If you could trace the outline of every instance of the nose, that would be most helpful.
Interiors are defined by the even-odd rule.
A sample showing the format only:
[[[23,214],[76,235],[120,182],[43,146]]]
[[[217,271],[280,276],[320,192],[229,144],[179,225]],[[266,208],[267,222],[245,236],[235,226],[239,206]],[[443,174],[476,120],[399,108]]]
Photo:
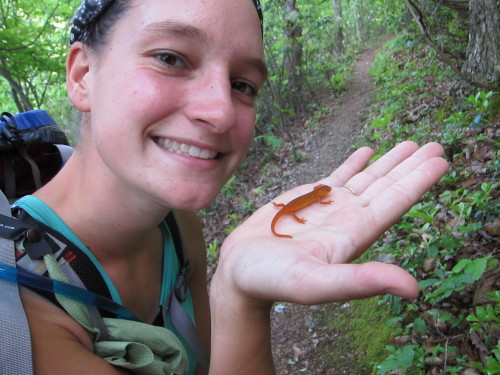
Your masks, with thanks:
[[[236,120],[236,112],[232,95],[231,83],[226,72],[215,70],[199,74],[201,75],[192,81],[192,88],[189,95],[187,113],[191,120],[210,128],[214,132],[221,133],[226,131],[234,125]]]

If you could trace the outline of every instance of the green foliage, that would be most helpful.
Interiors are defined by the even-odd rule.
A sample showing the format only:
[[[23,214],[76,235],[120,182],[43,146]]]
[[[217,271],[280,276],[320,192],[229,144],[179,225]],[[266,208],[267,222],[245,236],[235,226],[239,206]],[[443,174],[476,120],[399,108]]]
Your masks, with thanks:
[[[386,360],[376,366],[377,375],[384,375],[398,370],[403,371],[407,374],[419,374],[419,371],[422,367],[425,353],[423,349],[417,345],[406,345],[399,348],[396,348],[392,346],[387,346],[386,349],[391,353]]]
[[[263,139],[266,145],[270,147],[273,151],[274,150],[281,148],[283,144],[283,140],[274,135],[270,134],[264,134],[255,138],[258,139]]]
[[[233,213],[228,215],[231,220],[231,224],[229,227],[225,228],[224,229],[226,233],[231,233],[241,222],[241,218],[239,214],[237,213]]]
[[[215,264],[218,259],[219,253],[219,247],[220,247],[218,242],[215,238],[209,245],[207,249],[207,258],[208,264]]]
[[[493,356],[490,356],[486,357],[486,366],[484,366],[480,363],[473,361],[470,363],[472,364],[482,371],[482,373],[489,375],[500,374],[500,341],[499,339],[496,349],[492,350],[492,352]]]
[[[399,28],[405,5],[403,0],[380,0],[369,3],[359,0],[340,2],[342,6],[342,19],[336,20],[333,13],[332,3],[319,0],[304,2],[297,2],[299,13],[286,14],[283,1],[262,1],[266,18],[265,27],[265,47],[266,59],[270,69],[268,84],[262,89],[258,105],[260,113],[257,124],[257,135],[271,136],[284,127],[294,118],[303,113],[310,114],[310,103],[316,103],[329,96],[338,94],[343,91],[346,84],[358,51],[387,32],[388,27],[391,32]],[[298,77],[291,77],[291,73],[286,70],[286,61],[291,51],[291,41],[287,39],[286,28],[292,23],[300,28],[303,34],[294,41],[296,47],[301,49],[301,63],[296,68]],[[337,35],[340,27],[343,33],[343,46],[339,46]],[[274,147],[276,143],[270,143],[270,148]],[[395,22],[387,22],[388,19]]]
[[[228,198],[232,198],[234,195],[235,184],[236,180],[236,176],[234,174],[226,183],[223,187],[221,191],[221,193],[227,197]]]
[[[492,332],[500,330],[500,291],[494,291],[489,294],[492,300],[492,304],[488,304],[484,306],[476,306],[475,312],[471,314],[467,317],[467,321],[471,322],[471,331],[482,331],[486,334],[490,335]]]
[[[419,285],[422,290],[429,289],[425,295],[425,300],[434,303],[439,302],[449,297],[452,293],[464,290],[467,285],[472,284],[479,280],[485,271],[487,264],[492,257],[488,256],[472,260],[468,259],[461,259],[452,269],[449,273],[445,272],[445,269],[438,269],[435,273],[438,278],[432,278],[426,279],[420,282]]]
[[[490,101],[494,96],[494,92],[491,91],[487,93],[479,91],[476,95],[471,95],[467,98],[466,102],[472,106],[480,116],[486,116],[490,117],[494,114],[493,109],[490,105]],[[498,112],[498,108],[497,107],[495,111]],[[476,119],[474,123],[476,125]]]
[[[397,371],[408,374],[423,374],[441,367],[446,374],[456,374],[473,365],[485,373],[497,373],[499,325],[498,291],[491,296],[492,304],[464,307],[463,297],[470,296],[485,277],[498,267],[498,254],[490,247],[480,247],[473,251],[475,245],[489,225],[496,225],[500,212],[497,196],[499,187],[498,178],[499,164],[498,142],[486,135],[493,131],[491,125],[498,113],[494,111],[498,93],[480,91],[456,103],[448,97],[439,98],[439,88],[426,89],[430,82],[437,86],[449,78],[451,72],[439,64],[432,55],[424,52],[424,48],[406,32],[386,44],[384,51],[377,56],[371,71],[377,86],[375,93],[376,105],[372,109],[365,135],[364,144],[371,144],[380,151],[375,157],[385,152],[402,139],[411,139],[419,142],[438,141],[443,144],[452,166],[449,172],[442,180],[438,190],[425,195],[385,237],[374,246],[375,252],[393,260],[419,278],[421,296],[411,304],[391,295],[381,299],[381,303],[390,305],[392,315],[387,321],[397,339],[408,337],[412,340],[388,346],[385,360],[376,363],[373,370],[380,374],[389,374]],[[462,352],[457,337],[464,337],[469,331],[474,332],[490,351],[482,364],[472,361]],[[407,109],[416,107],[416,103],[425,103],[412,112]]]
[[[2,43],[0,50],[0,61],[2,68],[0,72],[1,105],[3,110],[14,112],[35,108],[47,108],[48,103],[66,96],[65,85],[65,55],[67,50],[69,23],[75,7],[75,1],[63,3],[57,0],[23,1],[1,0],[0,5],[2,20],[0,24],[0,39]]]
[[[492,302],[487,304],[484,306],[476,306],[474,313],[471,313],[466,319],[471,325],[471,332],[475,332],[479,334],[482,339],[489,345],[491,345],[494,337],[500,333],[500,290],[489,293]],[[486,357],[486,365],[474,361],[470,362],[485,374],[500,374],[500,340],[497,340],[495,349],[490,350],[492,355]]]
[[[323,318],[326,322],[326,329],[336,336],[337,345],[340,349],[331,354],[331,363],[334,363],[338,373],[365,374],[370,373],[371,364],[380,361],[384,358],[385,348],[393,332],[393,328],[384,324],[387,311],[387,305],[379,304],[376,298],[365,299],[350,301],[348,304],[344,304],[340,307],[335,304],[330,307],[334,310],[330,313],[328,306],[323,313]],[[353,353],[351,360],[347,359],[346,353]]]

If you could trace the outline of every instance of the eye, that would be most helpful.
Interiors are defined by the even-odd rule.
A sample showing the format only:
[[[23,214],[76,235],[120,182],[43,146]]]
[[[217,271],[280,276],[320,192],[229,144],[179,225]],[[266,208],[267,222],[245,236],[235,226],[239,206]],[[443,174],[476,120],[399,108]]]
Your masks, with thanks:
[[[186,69],[186,65],[184,61],[178,54],[171,52],[167,51],[169,52],[163,52],[156,54],[156,58],[164,64],[174,67],[179,68]]]
[[[257,95],[257,91],[253,86],[248,83],[240,81],[236,81],[231,84],[233,89],[237,91],[241,92],[246,95],[252,97],[256,97]]]

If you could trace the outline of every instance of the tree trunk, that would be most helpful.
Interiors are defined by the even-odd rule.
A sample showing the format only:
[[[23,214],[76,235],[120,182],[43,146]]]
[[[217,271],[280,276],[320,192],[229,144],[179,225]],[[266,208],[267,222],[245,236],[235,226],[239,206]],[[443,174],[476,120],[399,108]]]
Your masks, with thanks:
[[[290,98],[291,103],[294,110],[298,109],[300,104],[301,78],[300,73],[300,69],[302,61],[302,43],[301,39],[302,35],[302,29],[299,22],[300,17],[300,13],[296,6],[296,0],[286,0],[285,5],[285,33],[287,41],[287,48],[284,59],[284,67],[288,75],[288,79],[291,97]]]
[[[361,21],[361,17],[358,6],[357,1],[353,1],[352,3],[354,15],[355,16],[356,36],[356,44],[360,43],[362,40],[362,33],[361,28],[362,30]]]
[[[469,0],[469,41],[467,49],[467,57],[462,69],[462,73],[468,77],[473,82],[477,82],[485,86],[498,89],[500,88],[500,0]]]
[[[332,0],[332,3],[334,15],[335,30],[334,35],[334,43],[336,55],[339,56],[344,53],[344,39],[343,26],[342,13],[341,0]]]
[[[33,105],[32,105],[28,95],[25,94],[21,86],[11,75],[6,69],[0,67],[0,76],[5,78],[10,86],[12,95],[19,112],[29,111],[33,109]]]

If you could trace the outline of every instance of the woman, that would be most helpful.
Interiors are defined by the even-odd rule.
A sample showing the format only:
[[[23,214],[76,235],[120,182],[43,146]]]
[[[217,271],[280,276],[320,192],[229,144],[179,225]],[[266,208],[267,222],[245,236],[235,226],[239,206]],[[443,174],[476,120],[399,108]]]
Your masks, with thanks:
[[[447,170],[440,145],[429,144],[421,148],[410,142],[403,143],[362,172],[373,152],[367,148],[360,149],[322,183],[332,186],[331,205],[314,205],[302,210],[310,225],[300,225],[285,216],[280,222],[280,231],[293,234],[293,240],[272,236],[270,222],[277,209],[268,203],[229,236],[221,248],[220,261],[210,288],[210,311],[206,286],[206,255],[200,224],[192,212],[211,203],[244,156],[254,133],[255,98],[266,79],[260,20],[253,0],[116,0],[84,5],[75,24],[67,64],[68,96],[82,115],[80,142],[68,163],[50,183],[17,205],[51,226],[57,226],[95,258],[119,301],[145,323],[153,324],[158,317],[158,306],[164,292],[165,273],[173,266],[167,262],[166,233],[162,220],[174,209],[190,262],[189,289],[197,328],[206,346],[211,348],[210,374],[273,374],[268,313],[274,300],[311,304],[390,293],[412,299],[419,293],[415,279],[397,266],[375,263],[350,265],[379,235],[402,216]],[[118,374],[128,372],[97,357],[90,334],[60,307],[31,291],[23,289],[23,301],[31,328],[35,374]],[[299,187],[275,199],[282,204],[313,189],[311,185]],[[195,371],[192,354],[190,372]]]

